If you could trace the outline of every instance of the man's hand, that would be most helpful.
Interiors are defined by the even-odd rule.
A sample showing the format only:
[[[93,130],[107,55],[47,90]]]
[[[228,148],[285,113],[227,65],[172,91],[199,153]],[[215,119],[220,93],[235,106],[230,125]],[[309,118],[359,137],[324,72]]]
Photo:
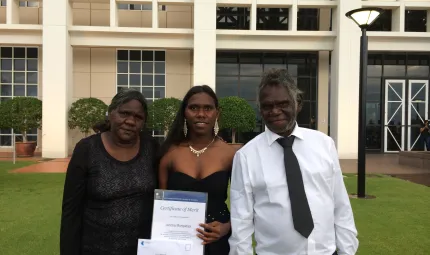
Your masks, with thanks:
[[[216,221],[206,224],[200,224],[200,226],[204,228],[204,230],[200,229],[196,229],[200,234],[196,235],[203,240],[203,244],[205,245],[216,241],[227,234],[230,230],[230,223],[224,223],[224,224],[217,221]]]

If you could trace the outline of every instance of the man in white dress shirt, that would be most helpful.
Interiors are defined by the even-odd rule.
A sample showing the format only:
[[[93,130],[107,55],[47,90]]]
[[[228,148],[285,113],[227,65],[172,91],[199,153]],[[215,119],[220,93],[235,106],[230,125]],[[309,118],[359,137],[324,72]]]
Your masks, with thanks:
[[[230,255],[253,255],[252,237],[255,233],[256,253],[260,255],[354,255],[358,248],[357,232],[349,199],[344,183],[334,142],[329,136],[317,131],[299,127],[296,122],[297,95],[301,93],[286,70],[282,69],[272,69],[263,75],[259,88],[258,96],[261,115],[267,126],[266,131],[249,142],[236,153],[233,164],[230,195],[232,236],[229,240],[230,246]]]

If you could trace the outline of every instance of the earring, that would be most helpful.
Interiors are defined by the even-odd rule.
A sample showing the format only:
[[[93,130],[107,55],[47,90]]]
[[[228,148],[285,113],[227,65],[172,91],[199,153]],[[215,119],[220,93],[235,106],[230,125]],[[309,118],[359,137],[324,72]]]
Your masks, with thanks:
[[[219,127],[217,119],[216,120],[214,127],[214,132],[215,136],[217,136],[219,131]]]
[[[184,132],[184,136],[187,137],[187,122],[185,118],[184,120],[184,129],[183,127]]]

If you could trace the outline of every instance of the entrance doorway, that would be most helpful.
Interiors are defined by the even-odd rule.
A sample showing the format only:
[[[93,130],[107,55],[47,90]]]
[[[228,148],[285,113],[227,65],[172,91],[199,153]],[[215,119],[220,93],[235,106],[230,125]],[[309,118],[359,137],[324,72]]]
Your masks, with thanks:
[[[420,128],[424,120],[428,119],[429,93],[429,80],[423,80],[385,79],[384,120],[384,152],[391,152],[419,150],[423,150],[423,145],[420,136]]]

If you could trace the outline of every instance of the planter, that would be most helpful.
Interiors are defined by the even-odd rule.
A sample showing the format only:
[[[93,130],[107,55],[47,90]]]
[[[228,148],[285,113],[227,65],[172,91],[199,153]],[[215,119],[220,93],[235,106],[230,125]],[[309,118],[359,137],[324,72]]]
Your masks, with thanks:
[[[240,149],[244,144],[242,143],[229,143],[236,151]]]
[[[33,157],[36,147],[36,142],[17,142],[15,143],[16,155],[18,157]]]

